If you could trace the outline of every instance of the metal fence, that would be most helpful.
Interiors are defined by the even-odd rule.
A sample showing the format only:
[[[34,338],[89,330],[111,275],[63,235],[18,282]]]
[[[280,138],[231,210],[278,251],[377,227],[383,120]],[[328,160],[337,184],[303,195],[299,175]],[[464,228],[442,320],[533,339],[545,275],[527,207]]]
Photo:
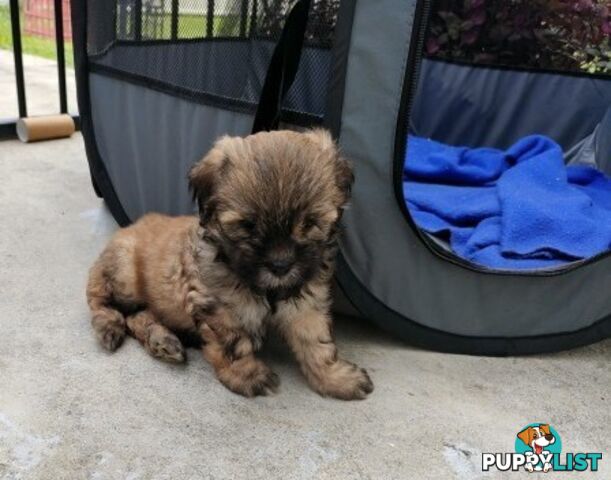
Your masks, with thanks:
[[[15,81],[17,93],[17,100],[19,117],[25,119],[28,115],[28,110],[23,61],[22,35],[19,0],[9,0]],[[59,89],[59,109],[58,113],[67,114],[68,110],[66,79],[66,67],[64,39],[66,35],[65,31],[64,0],[49,0],[53,5],[53,19],[57,64],[57,77]],[[16,119],[0,119],[0,138],[16,138]],[[77,127],[78,125],[78,117],[74,117]]]

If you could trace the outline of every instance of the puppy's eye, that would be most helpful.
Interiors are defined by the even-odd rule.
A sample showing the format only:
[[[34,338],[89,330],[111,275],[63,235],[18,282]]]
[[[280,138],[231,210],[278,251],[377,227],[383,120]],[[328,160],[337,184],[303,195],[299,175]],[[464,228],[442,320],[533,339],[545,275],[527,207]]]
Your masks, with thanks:
[[[306,217],[303,222],[302,224],[302,228],[305,234],[315,228],[319,228],[318,223],[317,223],[315,218],[311,217]]]
[[[248,220],[241,220],[239,223],[240,228],[249,233],[254,231],[256,227],[256,226],[255,222]]]
[[[243,219],[236,220],[226,223],[223,229],[227,237],[235,241],[243,241],[248,240],[255,235],[256,227],[256,223],[252,221]]]

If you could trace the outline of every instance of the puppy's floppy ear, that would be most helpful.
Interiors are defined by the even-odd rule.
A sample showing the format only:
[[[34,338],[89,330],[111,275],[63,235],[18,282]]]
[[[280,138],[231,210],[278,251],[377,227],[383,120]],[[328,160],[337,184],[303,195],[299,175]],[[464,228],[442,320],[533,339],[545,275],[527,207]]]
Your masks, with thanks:
[[[517,434],[518,438],[524,442],[524,443],[530,447],[533,440],[533,435],[534,429],[531,427],[527,427],[527,428],[523,430]]]
[[[344,207],[349,200],[352,187],[354,181],[354,177],[352,165],[349,160],[342,156],[336,143],[333,139],[329,131],[322,129],[313,129],[306,133],[309,139],[317,143],[324,152],[331,156],[334,162],[335,176],[336,184],[341,192],[340,207]]]
[[[189,182],[189,186],[198,205],[202,219],[205,221],[209,220],[214,210],[214,202],[212,201],[218,181],[223,172],[227,167],[229,160],[217,142],[215,146],[206,156],[192,167],[188,175]]]

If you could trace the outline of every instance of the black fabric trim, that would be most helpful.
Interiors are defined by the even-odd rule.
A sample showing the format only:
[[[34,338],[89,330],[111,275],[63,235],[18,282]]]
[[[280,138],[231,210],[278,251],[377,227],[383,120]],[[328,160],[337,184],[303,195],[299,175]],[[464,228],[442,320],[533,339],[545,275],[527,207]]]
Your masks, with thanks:
[[[107,76],[122,80],[157,91],[175,96],[181,98],[214,107],[223,108],[242,113],[252,113],[255,107],[254,103],[193,90],[150,78],[146,76],[133,73],[105,65],[96,63],[91,63],[89,70],[90,72]]]
[[[492,356],[511,356],[550,353],[579,347],[603,340],[611,336],[611,315],[607,316],[588,327],[572,332],[564,332],[546,335],[511,337],[484,337],[464,336],[446,332],[422,325],[399,314],[381,302],[358,280],[341,254],[337,263],[336,276],[341,289],[356,309],[378,326],[411,345],[422,348],[447,353]]]
[[[394,193],[401,211],[408,224],[420,240],[432,253],[446,261],[468,270],[483,274],[513,277],[548,277],[566,274],[584,266],[604,259],[611,256],[611,249],[589,258],[567,264],[557,268],[541,270],[501,270],[475,264],[464,259],[437,244],[416,225],[406,204],[403,191],[403,169],[407,151],[407,135],[413,98],[416,93],[419,76],[419,69],[423,56],[423,51],[432,0],[421,0],[417,5],[412,40],[410,48],[396,130],[395,153],[393,172]],[[611,77],[606,77],[607,80],[611,81]]]
[[[128,47],[148,47],[152,45],[162,45],[185,44],[209,42],[218,40],[221,41],[245,42],[250,40],[236,37],[214,37],[212,38],[196,38],[174,39],[133,40],[114,40],[105,46],[102,50],[95,53],[89,53],[89,60],[92,64],[96,60],[104,57],[108,52],[114,48],[123,46]]]
[[[111,44],[110,48],[116,46],[145,47],[153,45],[165,45],[191,43],[207,43],[219,41],[226,42],[249,42],[253,41],[262,42],[267,42],[272,44],[276,43],[275,39],[263,37],[243,37],[221,36],[217,36],[215,37],[206,37],[200,38],[196,37],[192,38],[174,39],[155,39],[149,40],[145,39],[141,40],[116,40]],[[318,43],[305,41],[304,45],[309,49],[322,50],[329,50],[329,46]]]
[[[557,70],[553,69],[528,67],[513,66],[500,64],[486,64],[472,63],[466,60],[454,59],[432,56],[424,53],[421,55],[428,60],[443,63],[452,64],[481,69],[498,70],[516,72],[539,74],[543,74],[559,76],[583,78],[584,77],[611,81],[611,74],[590,73],[579,71]]]
[[[196,103],[221,109],[250,114],[254,113],[256,109],[255,103],[188,89],[140,75],[128,72],[105,65],[90,62],[89,67],[90,72],[114,78],[180,98]],[[310,126],[314,124],[320,124],[323,120],[321,116],[314,115],[309,113],[299,112],[292,110],[282,109],[282,120],[288,123],[300,126]]]
[[[356,0],[344,0],[340,3],[335,31],[334,45],[332,52],[331,69],[327,94],[327,98],[325,112],[325,117],[323,125],[330,131],[335,138],[339,138],[341,131],[341,121],[343,109],[349,52],[356,4]]]
[[[155,39],[129,40],[119,39],[112,43],[114,45],[120,46],[141,47],[139,46],[145,47],[153,45],[168,45],[173,44],[196,43],[206,43],[218,41],[222,41],[247,42],[251,40],[250,38],[226,36],[218,36],[214,37],[196,37],[190,38],[168,39]]]
[[[252,133],[277,129],[281,120],[282,103],[295,79],[298,69],[304,44],[310,6],[310,0],[299,0],[290,11],[278,42],[274,50],[263,86],[253,124]]]
[[[74,55],[76,75],[77,97],[80,115],[81,130],[83,135],[93,186],[97,193],[101,193],[113,216],[120,226],[126,226],[131,222],[118,198],[104,164],[100,156],[95,138],[91,112],[91,104],[89,86],[87,50],[87,0],[73,0],[71,4],[74,50]]]

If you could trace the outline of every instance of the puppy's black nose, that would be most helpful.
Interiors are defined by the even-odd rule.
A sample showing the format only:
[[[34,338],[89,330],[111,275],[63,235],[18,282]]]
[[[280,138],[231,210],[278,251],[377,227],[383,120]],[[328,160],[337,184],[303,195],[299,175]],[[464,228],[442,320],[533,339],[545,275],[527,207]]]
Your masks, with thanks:
[[[294,263],[292,259],[275,259],[267,262],[266,265],[269,271],[276,275],[280,276],[284,275],[289,272],[292,267]]]
[[[551,434],[547,434],[549,435],[545,435],[545,439],[548,441],[552,441],[554,438],[555,437]]]

